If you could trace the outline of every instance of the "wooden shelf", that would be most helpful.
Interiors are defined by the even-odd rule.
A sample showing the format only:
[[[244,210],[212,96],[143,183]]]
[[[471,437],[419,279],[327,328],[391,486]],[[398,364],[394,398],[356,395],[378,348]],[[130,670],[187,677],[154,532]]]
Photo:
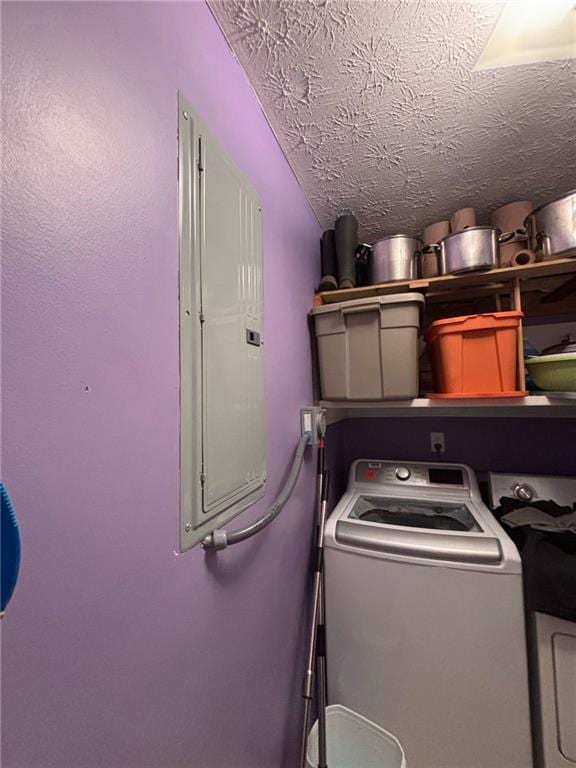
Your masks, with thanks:
[[[499,268],[489,271],[394,282],[343,290],[323,292],[316,295],[316,304],[329,304],[412,291],[426,294],[424,326],[436,319],[512,309],[522,311],[526,317],[549,317],[576,314],[576,257],[543,261],[519,267]],[[576,399],[548,393],[541,393],[522,398],[418,399],[409,401],[349,402],[321,401],[321,405],[327,409],[329,421],[365,417],[505,417],[545,417],[576,418]],[[525,389],[523,326],[521,322],[518,337],[517,389]]]
[[[427,307],[433,315],[445,315],[447,306],[454,304],[474,306],[477,311],[494,311],[496,303],[513,292],[511,286],[519,282],[524,297],[523,307],[526,314],[535,316],[565,314],[576,311],[576,258],[566,258],[545,261],[518,267],[499,268],[489,271],[394,282],[349,289],[322,292],[316,295],[316,304],[328,304],[410,291],[420,292],[426,295]],[[487,309],[478,306],[480,300],[490,303]]]
[[[530,417],[559,418],[576,418],[576,396],[572,393],[549,393],[545,395],[539,394],[516,398],[503,398],[437,399],[419,398],[412,400],[365,402],[350,402],[320,401],[320,406],[326,409],[328,423],[333,423],[343,419],[356,418],[399,417],[422,417],[429,418],[437,416],[446,417],[512,418]]]

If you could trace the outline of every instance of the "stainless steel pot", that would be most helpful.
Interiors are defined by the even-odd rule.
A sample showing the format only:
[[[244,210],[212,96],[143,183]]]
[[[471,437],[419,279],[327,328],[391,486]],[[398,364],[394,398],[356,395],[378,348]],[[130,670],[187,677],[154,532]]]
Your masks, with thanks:
[[[373,245],[370,267],[370,284],[377,284],[391,281],[404,280],[410,280],[416,277],[416,262],[420,249],[420,239],[407,235],[399,234],[382,238]]]
[[[539,257],[545,259],[553,257],[576,257],[576,190],[558,199],[537,208],[528,215],[524,221],[524,225],[528,233],[530,248],[536,252]]]
[[[438,250],[441,274],[456,274],[478,270],[489,270],[495,267],[498,261],[499,233],[497,229],[491,226],[475,226],[451,234],[440,240],[438,244],[430,246]]]

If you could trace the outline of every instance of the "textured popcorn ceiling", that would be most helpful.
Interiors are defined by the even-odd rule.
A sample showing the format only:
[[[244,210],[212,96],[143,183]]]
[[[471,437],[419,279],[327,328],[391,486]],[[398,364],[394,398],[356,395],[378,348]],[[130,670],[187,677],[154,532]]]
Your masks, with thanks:
[[[576,150],[574,142],[576,119],[576,62],[560,61],[481,72],[471,71],[502,9],[502,3],[469,0],[212,0],[211,6],[235,52],[248,73],[272,125],[323,227],[329,227],[338,213],[352,211],[360,218],[363,239],[373,240],[386,233],[419,231],[424,225],[449,216],[457,207],[474,206],[483,221],[496,206],[523,197],[543,202],[576,187]]]

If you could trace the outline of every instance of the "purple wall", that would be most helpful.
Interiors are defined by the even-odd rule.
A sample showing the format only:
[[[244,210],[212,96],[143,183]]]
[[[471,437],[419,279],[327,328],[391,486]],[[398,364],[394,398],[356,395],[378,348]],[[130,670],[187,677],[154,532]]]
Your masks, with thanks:
[[[4,768],[274,768],[294,765],[303,651],[302,618],[313,509],[313,468],[310,461],[292,502],[266,533],[215,558],[198,548],[184,556],[175,556],[178,527],[178,388],[176,90],[181,87],[257,189],[263,201],[269,502],[280,484],[298,434],[299,405],[312,400],[306,317],[316,276],[318,225],[280,150],[249,85],[204,3],[3,3],[4,233],[4,475],[21,521],[24,569],[3,627]],[[240,518],[245,523],[265,507],[262,503]]]

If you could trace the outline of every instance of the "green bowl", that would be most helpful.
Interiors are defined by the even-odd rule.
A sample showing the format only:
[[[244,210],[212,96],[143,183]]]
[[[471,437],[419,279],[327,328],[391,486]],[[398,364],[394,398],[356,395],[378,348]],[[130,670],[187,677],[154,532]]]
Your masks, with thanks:
[[[551,391],[576,392],[576,353],[567,353],[565,354],[545,355],[526,359],[526,366],[533,381],[541,390]]]

